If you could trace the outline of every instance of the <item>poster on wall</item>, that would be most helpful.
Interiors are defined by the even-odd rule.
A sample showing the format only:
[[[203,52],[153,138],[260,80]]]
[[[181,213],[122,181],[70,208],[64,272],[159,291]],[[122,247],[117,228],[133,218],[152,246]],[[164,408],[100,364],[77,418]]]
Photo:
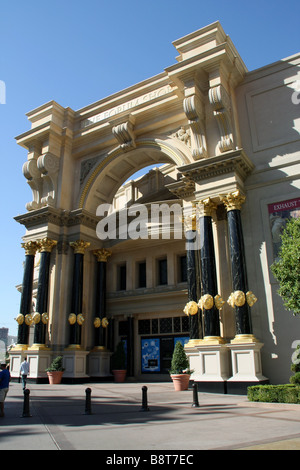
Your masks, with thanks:
[[[142,339],[141,342],[142,369],[142,372],[160,372],[160,340],[158,339],[148,338],[150,339]]]
[[[289,200],[281,201],[268,205],[269,218],[272,238],[273,253],[274,261],[278,261],[278,256],[281,244],[281,235],[285,227],[287,220],[292,217],[296,218],[300,218],[300,197],[292,199]]]

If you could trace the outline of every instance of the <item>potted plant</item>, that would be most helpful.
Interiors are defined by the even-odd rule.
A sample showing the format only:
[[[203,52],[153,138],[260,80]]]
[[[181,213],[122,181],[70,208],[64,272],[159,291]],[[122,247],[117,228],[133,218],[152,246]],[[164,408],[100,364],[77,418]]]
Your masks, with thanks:
[[[124,382],[126,375],[126,357],[124,345],[123,341],[120,341],[117,346],[116,351],[113,353],[112,358],[112,371],[116,382]]]
[[[63,359],[62,356],[57,356],[46,370],[50,384],[57,384],[61,383],[62,376],[64,371],[64,367],[63,369],[62,364]]]
[[[171,368],[169,372],[174,384],[175,391],[187,390],[188,388],[190,376],[192,372],[189,368],[189,361],[182,344],[180,341],[177,341],[174,349],[171,364]]]

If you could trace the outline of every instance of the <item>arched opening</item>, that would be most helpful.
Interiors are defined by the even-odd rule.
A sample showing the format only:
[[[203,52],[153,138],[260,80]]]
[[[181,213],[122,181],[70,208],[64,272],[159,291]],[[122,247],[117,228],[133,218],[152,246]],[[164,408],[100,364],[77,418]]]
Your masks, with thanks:
[[[163,142],[159,142],[155,140],[148,140],[150,141],[139,142],[134,150],[125,153],[122,149],[118,148],[109,153],[106,158],[100,161],[88,178],[81,192],[78,205],[91,213],[95,213],[98,206],[104,203],[111,203],[119,188],[134,174],[140,170],[150,166],[159,166],[163,164],[169,164],[173,166],[177,175],[178,173],[176,167],[189,163],[189,159],[177,149]],[[177,177],[176,175],[173,181],[176,181]]]

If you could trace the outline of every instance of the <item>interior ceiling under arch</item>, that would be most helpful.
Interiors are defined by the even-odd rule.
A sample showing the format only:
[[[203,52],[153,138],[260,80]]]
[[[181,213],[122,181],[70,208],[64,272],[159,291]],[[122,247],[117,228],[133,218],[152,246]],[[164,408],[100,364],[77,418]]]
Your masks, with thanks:
[[[85,209],[94,214],[99,204],[112,202],[113,198],[118,190],[131,175],[144,168],[151,165],[157,165],[167,163],[175,164],[173,159],[170,156],[158,149],[146,148],[139,148],[122,154],[117,156],[105,165],[93,182],[90,189],[85,202]]]

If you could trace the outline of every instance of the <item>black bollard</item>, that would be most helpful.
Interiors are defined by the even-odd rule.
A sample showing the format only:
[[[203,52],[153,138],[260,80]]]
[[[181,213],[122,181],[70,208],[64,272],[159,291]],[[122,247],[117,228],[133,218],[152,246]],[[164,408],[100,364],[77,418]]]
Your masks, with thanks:
[[[193,391],[193,402],[192,407],[199,407],[200,405],[199,406],[198,395],[198,387],[197,383],[195,383],[192,385]]]
[[[24,395],[23,410],[22,417],[31,417],[30,410],[29,399],[30,391],[29,389],[25,389],[24,391]]]
[[[142,388],[142,409],[141,407],[140,411],[149,411],[149,409],[147,399],[147,388],[148,387],[144,386]]]
[[[85,410],[85,414],[88,415],[92,414],[91,409],[91,388],[86,388],[85,392],[86,392]]]

